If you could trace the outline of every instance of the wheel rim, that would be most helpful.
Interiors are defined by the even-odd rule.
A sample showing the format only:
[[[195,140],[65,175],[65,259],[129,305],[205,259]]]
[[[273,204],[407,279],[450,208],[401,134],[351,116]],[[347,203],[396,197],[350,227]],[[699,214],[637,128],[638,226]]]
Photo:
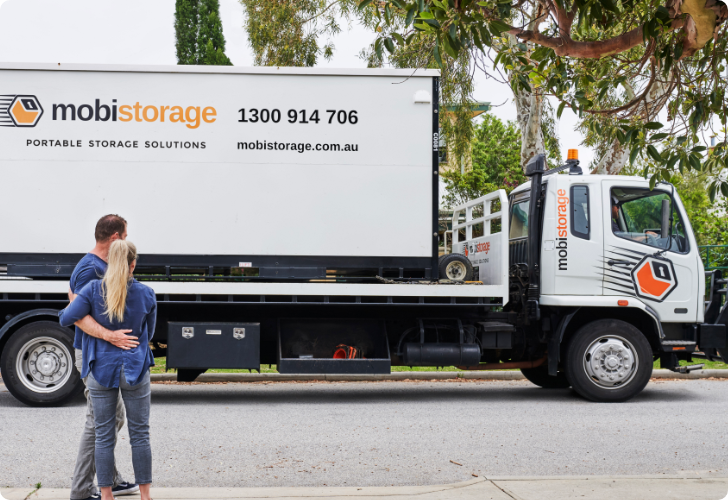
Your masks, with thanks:
[[[467,270],[465,264],[459,261],[455,261],[448,264],[446,268],[446,274],[448,279],[453,280],[462,280],[465,278]]]
[[[16,364],[16,371],[20,380],[26,388],[37,393],[52,393],[63,387],[70,377],[73,369],[70,352],[62,342],[50,337],[38,337],[27,342],[18,353]]]
[[[617,389],[623,387],[633,380],[639,365],[639,358],[633,345],[627,340],[619,336],[609,335],[600,337],[593,341],[586,350],[583,362],[585,371],[594,384],[604,389]]]

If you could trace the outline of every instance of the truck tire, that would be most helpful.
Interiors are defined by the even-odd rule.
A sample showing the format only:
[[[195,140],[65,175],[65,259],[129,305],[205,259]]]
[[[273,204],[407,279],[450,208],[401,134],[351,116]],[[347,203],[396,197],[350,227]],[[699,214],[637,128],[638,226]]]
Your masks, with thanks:
[[[556,376],[549,376],[547,367],[541,366],[542,367],[530,368],[522,368],[521,371],[524,376],[532,383],[545,389],[562,389],[569,388],[570,384],[564,372],[558,372]]]
[[[439,275],[440,279],[445,279],[453,281],[472,281],[473,277],[473,268],[471,263],[468,258],[460,254],[449,254],[440,258],[439,263]]]
[[[5,346],[0,359],[0,368],[3,381],[11,394],[26,405],[38,407],[58,406],[77,395],[83,388],[83,383],[78,372],[75,368],[75,355],[73,345],[73,331],[50,321],[38,321],[24,326],[14,333]]]
[[[567,378],[576,392],[586,399],[597,402],[619,402],[628,400],[643,390],[648,382],[652,372],[653,359],[651,347],[644,335],[635,327],[623,321],[611,319],[603,319],[583,325],[567,342],[565,360],[565,372]]]

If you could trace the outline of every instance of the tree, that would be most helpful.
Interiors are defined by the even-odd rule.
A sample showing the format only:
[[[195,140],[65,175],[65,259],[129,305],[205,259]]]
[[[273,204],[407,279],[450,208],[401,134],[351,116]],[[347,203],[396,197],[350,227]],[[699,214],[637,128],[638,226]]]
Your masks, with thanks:
[[[225,41],[219,13],[219,0],[176,0],[175,21],[176,45],[178,64],[183,65],[233,65],[225,53]]]
[[[244,25],[255,59],[255,65],[264,66],[280,66],[313,67],[320,58],[328,59],[332,58],[334,47],[331,42],[320,45],[319,40],[324,37],[334,35],[340,32],[339,18],[347,18],[355,4],[352,0],[330,3],[325,0],[240,0],[246,13],[246,19]]]
[[[521,135],[515,123],[509,121],[505,123],[491,113],[485,113],[481,123],[475,125],[472,143],[472,168],[463,174],[457,169],[446,171],[441,175],[447,186],[447,191],[443,199],[444,206],[453,207],[498,189],[504,188],[509,192],[526,180],[521,168],[520,158],[521,146]]]
[[[538,100],[551,95],[559,101],[558,118],[567,107],[580,115],[605,163],[596,170],[616,173],[628,160],[632,163],[647,154],[660,166],[651,176],[652,184],[678,167],[708,170],[711,197],[719,190],[728,195],[728,181],[719,174],[728,161],[728,150],[725,135],[728,112],[725,95],[726,83],[721,77],[726,61],[728,6],[717,0],[707,0],[703,7],[696,1],[668,0],[661,6],[653,0],[517,0],[511,1],[477,0],[387,0],[375,4],[382,26],[395,25],[398,18],[405,18],[404,26],[396,30],[382,28],[375,44],[391,53],[424,32],[435,38],[433,56],[441,65],[443,53],[456,59],[462,52],[496,53],[494,64],[507,72],[515,94],[526,91],[536,106],[531,113],[538,113]],[[714,126],[716,120],[721,121],[724,137],[710,156],[703,156],[701,131]],[[657,131],[665,126],[656,119],[662,108],[668,111],[669,131]],[[359,8],[370,9],[371,0],[363,0]]]
[[[197,33],[198,25],[197,21],[198,17],[198,0],[177,0],[175,14],[176,51],[177,55],[178,64],[183,65],[197,64]]]

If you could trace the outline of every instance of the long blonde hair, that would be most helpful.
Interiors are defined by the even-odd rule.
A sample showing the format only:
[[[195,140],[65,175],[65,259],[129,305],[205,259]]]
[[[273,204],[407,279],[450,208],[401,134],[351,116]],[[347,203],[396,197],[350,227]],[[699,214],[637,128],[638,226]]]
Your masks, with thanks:
[[[133,243],[123,240],[115,240],[110,247],[108,257],[108,267],[101,284],[101,291],[105,302],[106,308],[105,314],[108,316],[110,321],[118,320],[123,322],[126,305],[128,283],[132,278],[130,271],[130,266],[137,258],[137,250]]]

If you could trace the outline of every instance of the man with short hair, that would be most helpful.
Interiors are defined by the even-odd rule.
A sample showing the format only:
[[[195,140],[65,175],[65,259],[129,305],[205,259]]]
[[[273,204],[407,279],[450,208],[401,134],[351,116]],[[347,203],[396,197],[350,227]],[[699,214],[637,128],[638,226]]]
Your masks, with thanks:
[[[75,268],[70,280],[69,300],[91,281],[103,278],[107,268],[107,259],[111,244],[118,239],[127,239],[127,223],[121,216],[110,214],[98,220],[95,230],[96,246],[81,259]],[[95,460],[95,429],[93,405],[87,388],[85,394],[87,401],[86,421],[82,435],[72,481],[71,500],[93,500],[102,498],[94,482],[96,473]],[[91,316],[87,316],[76,323],[74,345],[77,370],[81,373],[82,359],[82,337],[83,333],[105,340],[122,349],[127,350],[138,345],[137,338],[128,335],[132,330],[111,331],[101,326]],[[113,492],[115,496],[136,493],[139,489],[138,485],[124,481],[120,473],[115,467]],[[123,427],[125,419],[125,411],[122,399],[119,396],[116,412],[116,433]],[[86,385],[86,379],[82,380]]]

